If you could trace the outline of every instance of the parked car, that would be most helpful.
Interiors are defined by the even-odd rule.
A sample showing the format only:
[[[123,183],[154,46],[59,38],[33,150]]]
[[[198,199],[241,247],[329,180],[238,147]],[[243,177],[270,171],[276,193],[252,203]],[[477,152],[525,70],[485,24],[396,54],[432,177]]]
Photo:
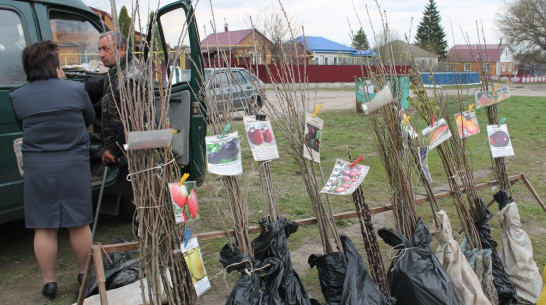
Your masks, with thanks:
[[[100,60],[97,48],[100,33],[108,29],[99,17],[81,0],[0,0],[0,148],[0,213],[0,223],[23,219],[23,179],[19,173],[13,146],[14,139],[22,137],[22,133],[16,124],[8,94],[12,90],[26,83],[26,78],[21,61],[21,51],[27,44],[47,39],[55,41],[59,47],[59,57],[67,78],[74,81],[82,81],[105,78],[106,74],[91,69],[91,64]],[[198,111],[201,100],[199,78],[194,77],[185,82],[171,86],[169,97],[169,119],[171,128],[182,131],[173,136],[171,144],[178,165],[183,172],[191,174],[189,180],[197,181],[198,185],[204,180],[205,170],[205,162],[204,158],[206,129],[205,119]],[[191,0],[176,0],[157,10],[154,15],[158,23],[156,30],[156,43],[166,50],[167,46],[165,36],[161,29],[170,28],[186,29],[188,41],[184,44],[191,46],[189,55],[194,63],[191,68],[195,75],[202,73],[203,69],[200,59],[199,36],[195,20],[185,17],[194,16]],[[111,169],[106,177],[101,208],[101,212],[132,218],[135,209],[130,183],[119,169]],[[96,203],[103,179],[103,170],[100,160],[91,160],[93,196]],[[167,53],[144,51],[137,56],[154,56],[154,62],[158,62],[163,69],[171,68],[172,63],[168,60]],[[94,124],[93,131],[99,134],[97,138],[91,133],[92,143],[100,143],[100,125]],[[100,97],[92,100],[97,108],[97,119],[100,120]],[[153,35],[144,35],[148,42],[144,45],[153,45],[150,41]],[[154,79],[154,83],[162,83],[164,79]],[[153,77],[161,78],[165,75],[158,74]],[[160,101],[159,89],[156,99]]]
[[[204,68],[204,82],[203,86],[210,98],[215,99],[218,103],[218,107],[224,107],[233,111],[246,111],[250,114],[255,114],[258,109],[262,107],[265,94],[265,86],[263,82],[244,68]],[[172,83],[184,82],[189,80],[191,76],[191,70],[181,70],[177,68],[173,76]]]

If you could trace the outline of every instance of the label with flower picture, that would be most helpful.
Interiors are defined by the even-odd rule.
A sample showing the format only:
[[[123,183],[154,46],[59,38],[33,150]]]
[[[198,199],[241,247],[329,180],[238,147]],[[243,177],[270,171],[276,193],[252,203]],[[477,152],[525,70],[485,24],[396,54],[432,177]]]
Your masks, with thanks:
[[[168,184],[175,221],[177,223],[181,223],[190,220],[199,219],[199,207],[198,200],[196,192],[196,181],[186,181],[181,184],[177,182],[171,183]]]
[[[348,195],[353,193],[363,181],[369,170],[369,166],[358,164],[356,164],[351,168],[352,163],[341,159],[337,159],[329,179],[321,191],[321,193],[325,193],[337,195]]]
[[[305,118],[304,140],[303,147],[303,154],[304,158],[311,160],[315,162],[320,163],[320,148],[322,137],[323,124],[323,120],[309,113],[305,113]]]
[[[255,161],[265,161],[279,158],[279,155],[276,142],[270,122],[265,120],[256,120],[255,116],[244,116],[243,119],[248,140],[250,144],[251,150]]]
[[[506,157],[514,155],[512,144],[509,136],[506,123],[499,125],[488,125],[487,130],[491,153],[493,158]]]

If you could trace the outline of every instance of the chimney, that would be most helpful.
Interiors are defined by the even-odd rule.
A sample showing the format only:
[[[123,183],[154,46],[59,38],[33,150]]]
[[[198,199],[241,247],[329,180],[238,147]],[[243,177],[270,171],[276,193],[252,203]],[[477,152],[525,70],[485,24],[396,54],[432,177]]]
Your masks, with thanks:
[[[228,25],[226,22],[224,25],[225,32],[228,32]]]

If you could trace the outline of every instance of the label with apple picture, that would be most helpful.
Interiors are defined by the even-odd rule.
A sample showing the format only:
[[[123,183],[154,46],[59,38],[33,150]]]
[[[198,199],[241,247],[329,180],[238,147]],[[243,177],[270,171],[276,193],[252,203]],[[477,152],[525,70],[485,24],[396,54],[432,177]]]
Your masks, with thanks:
[[[510,138],[508,132],[506,123],[499,125],[487,125],[488,141],[489,139],[490,149],[493,158],[506,157],[510,156],[514,156],[514,152]]]
[[[207,159],[207,170],[211,173],[224,176],[233,176],[243,174],[239,137],[237,131],[234,132],[229,134],[225,134],[223,137],[219,135],[210,136],[206,136],[205,139]]]
[[[317,117],[313,117],[313,115],[309,113],[305,113],[305,121],[303,153],[303,157],[318,163],[320,163],[320,146],[322,138],[323,120]]]
[[[176,223],[180,223],[191,220],[198,219],[199,217],[199,207],[198,200],[196,192],[196,181],[186,181],[182,184],[176,182],[168,184],[175,221]]]
[[[211,285],[207,275],[198,241],[199,240],[195,237],[189,239],[186,245],[182,244],[182,250],[186,264],[189,270],[196,293],[198,297],[211,288]]]
[[[321,193],[325,193],[337,195],[348,195],[353,193],[363,181],[369,170],[369,166],[359,164],[355,164],[351,169],[350,165],[353,163],[340,159],[337,159],[329,179],[321,191]]]
[[[251,150],[255,161],[265,161],[279,158],[279,155],[277,146],[272,127],[269,121],[256,120],[255,116],[244,116],[243,119],[248,140],[250,144]]]

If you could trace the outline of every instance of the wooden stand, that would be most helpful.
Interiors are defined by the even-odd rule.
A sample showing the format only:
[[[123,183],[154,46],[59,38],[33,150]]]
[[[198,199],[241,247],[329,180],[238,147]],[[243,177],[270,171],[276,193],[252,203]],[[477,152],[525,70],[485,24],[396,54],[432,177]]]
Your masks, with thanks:
[[[125,251],[138,250],[138,242],[129,242],[120,244],[104,245],[96,244],[92,246],[87,262],[87,267],[77,301],[77,305],[83,305],[92,270],[94,268],[100,296],[101,304],[108,305],[105,282],[105,274],[102,259],[102,253],[108,254]],[[527,178],[522,174],[518,174],[509,177],[510,183],[513,184],[519,180],[522,180],[546,214],[546,207]],[[199,241],[216,239],[234,236],[234,230],[227,230],[225,231],[206,232],[196,235]],[[334,220],[354,218],[358,216],[356,211],[334,214]],[[388,205],[370,209],[370,214],[376,214],[392,210],[392,206]],[[316,218],[305,218],[307,219],[294,220],[295,223],[304,226],[316,223]],[[484,183],[477,184],[475,189],[481,189],[492,186],[497,184],[496,180]],[[448,198],[452,196],[452,192],[444,192],[434,195],[438,199]],[[249,227],[249,233],[253,234],[262,232],[262,226]],[[428,197],[416,198],[416,203],[420,204],[428,202]],[[489,202],[488,207],[495,201]],[[467,192],[463,187],[462,192]]]

